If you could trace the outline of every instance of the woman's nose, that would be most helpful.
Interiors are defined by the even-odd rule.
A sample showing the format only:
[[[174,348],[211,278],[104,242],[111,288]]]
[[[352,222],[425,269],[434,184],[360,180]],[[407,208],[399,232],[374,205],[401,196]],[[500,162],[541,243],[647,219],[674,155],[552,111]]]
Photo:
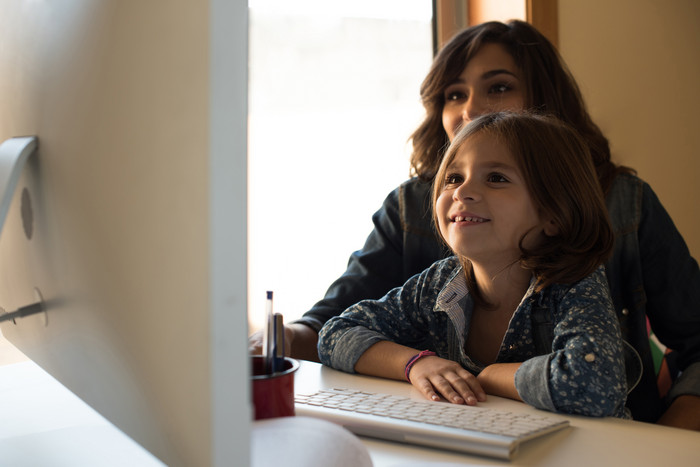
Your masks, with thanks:
[[[485,113],[485,104],[479,97],[472,94],[469,98],[465,103],[462,110],[462,120],[465,122],[469,122],[472,120]]]

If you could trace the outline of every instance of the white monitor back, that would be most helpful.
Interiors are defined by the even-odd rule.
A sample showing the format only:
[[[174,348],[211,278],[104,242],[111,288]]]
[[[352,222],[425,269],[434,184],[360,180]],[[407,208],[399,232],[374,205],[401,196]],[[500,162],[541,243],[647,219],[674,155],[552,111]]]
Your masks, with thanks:
[[[7,313],[34,302],[40,293],[47,312],[1,324],[4,337],[167,465],[248,465],[250,414],[248,379],[246,305],[246,187],[247,1],[238,0],[183,1],[97,0],[3,0],[0,4],[0,142],[15,136],[36,135],[40,144],[21,177],[0,236],[0,305]],[[33,232],[30,237],[23,226],[20,192],[26,190],[32,207]]]

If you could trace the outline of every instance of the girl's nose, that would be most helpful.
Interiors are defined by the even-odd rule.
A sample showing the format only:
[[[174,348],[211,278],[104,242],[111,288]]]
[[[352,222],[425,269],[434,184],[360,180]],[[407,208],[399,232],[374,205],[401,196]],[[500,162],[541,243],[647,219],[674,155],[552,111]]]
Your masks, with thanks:
[[[463,202],[468,201],[474,201],[479,200],[480,196],[478,192],[474,187],[474,185],[470,179],[466,179],[463,183],[454,190],[453,195],[453,200]]]

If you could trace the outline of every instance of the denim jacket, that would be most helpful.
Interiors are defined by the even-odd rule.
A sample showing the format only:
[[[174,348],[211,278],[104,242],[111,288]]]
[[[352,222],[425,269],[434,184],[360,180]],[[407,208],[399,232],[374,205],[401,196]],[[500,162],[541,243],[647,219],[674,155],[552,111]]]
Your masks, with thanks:
[[[622,174],[617,177],[607,196],[607,203],[616,238],[613,255],[605,266],[614,306],[620,323],[623,339],[632,346],[641,359],[642,378],[628,395],[627,406],[636,420],[655,422],[668,405],[659,396],[646,326],[647,315],[655,333],[661,342],[678,353],[678,366],[684,372],[675,382],[669,395],[670,400],[682,394],[700,395],[700,270],[671,219],[648,184],[633,175]],[[326,294],[300,321],[319,331],[326,321],[362,299],[377,299],[440,259],[450,255],[449,250],[440,241],[433,227],[430,203],[430,184],[414,178],[405,182],[388,195],[381,208],[373,216],[374,228],[362,249],[352,254],[346,272],[331,285]],[[627,368],[628,373],[634,373],[636,368]],[[627,359],[628,367],[634,359]]]
[[[611,301],[604,272],[602,267],[576,284],[555,284],[535,293],[533,281],[510,321],[496,359],[497,363],[522,362],[515,376],[515,386],[522,399],[535,407],[546,410],[591,416],[626,416],[625,407],[626,385],[620,332]],[[459,259],[452,257],[440,261],[378,300],[363,300],[327,322],[319,334],[319,355],[322,363],[347,372],[354,372],[355,363],[369,347],[378,341],[387,340],[411,347],[428,349],[436,352],[438,356],[455,361],[476,375],[485,367],[467,355],[464,350],[473,311],[473,303]],[[539,352],[533,336],[532,311],[536,308],[545,310],[553,323],[553,336],[548,353]]]

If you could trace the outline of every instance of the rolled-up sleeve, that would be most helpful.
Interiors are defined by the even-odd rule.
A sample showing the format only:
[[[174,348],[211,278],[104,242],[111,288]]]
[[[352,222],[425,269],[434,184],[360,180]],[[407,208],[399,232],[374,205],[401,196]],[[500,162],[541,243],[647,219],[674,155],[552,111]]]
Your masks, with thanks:
[[[550,373],[549,368],[552,354],[532,358],[522,363],[515,376],[515,385],[523,401],[535,407],[551,411],[556,411],[556,407],[553,402],[549,388]]]
[[[525,402],[541,409],[598,417],[607,416],[627,417],[624,406],[627,395],[621,335],[603,272],[600,270],[573,286],[563,296],[554,315],[555,323],[552,353],[530,359],[524,362],[516,373],[516,389]]]
[[[459,265],[457,259],[439,261],[421,273],[412,277],[402,286],[391,290],[379,300],[364,300],[350,307],[340,315],[327,321],[319,333],[318,350],[321,363],[340,370],[352,373],[358,360],[367,349],[379,341],[387,340],[411,347],[415,347],[426,341],[426,336],[431,334],[431,316],[437,293],[447,279],[454,274],[455,267]]]
[[[324,327],[319,337],[319,344],[318,349],[321,363],[330,367],[349,373],[355,373],[355,365],[363,353],[370,347],[379,341],[386,340],[385,336],[375,331],[359,326],[348,327],[342,318],[332,318]]]

